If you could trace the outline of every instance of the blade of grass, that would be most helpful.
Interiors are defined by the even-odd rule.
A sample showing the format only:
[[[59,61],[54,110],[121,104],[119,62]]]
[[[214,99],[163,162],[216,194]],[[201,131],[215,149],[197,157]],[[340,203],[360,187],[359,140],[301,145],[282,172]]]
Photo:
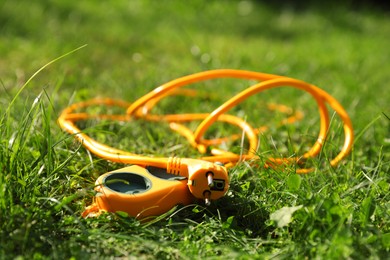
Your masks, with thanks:
[[[19,96],[27,86],[39,73],[52,64],[74,53],[87,46],[87,44],[85,44],[62,55],[52,60],[44,65],[40,68],[31,76],[28,79],[17,92],[9,104],[0,121],[0,125],[3,125],[5,119],[11,108]]]

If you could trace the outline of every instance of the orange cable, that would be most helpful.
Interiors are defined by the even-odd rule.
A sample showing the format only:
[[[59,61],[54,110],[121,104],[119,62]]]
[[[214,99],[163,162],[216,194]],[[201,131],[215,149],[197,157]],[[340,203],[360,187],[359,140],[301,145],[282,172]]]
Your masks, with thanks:
[[[176,170],[177,159],[167,158],[159,158],[143,156],[124,151],[102,144],[91,138],[80,130],[76,125],[76,121],[94,118],[124,121],[131,121],[139,118],[151,121],[165,121],[170,123],[171,129],[181,134],[201,153],[206,153],[208,147],[229,140],[238,140],[241,135],[235,135],[225,138],[218,138],[209,140],[202,138],[213,123],[220,121],[234,125],[240,128],[248,139],[249,144],[248,153],[236,154],[216,148],[211,149],[211,156],[200,157],[204,160],[214,162],[219,161],[225,163],[230,167],[241,161],[257,158],[256,152],[258,144],[258,135],[264,128],[254,128],[243,119],[226,113],[235,106],[252,96],[266,90],[287,86],[299,89],[311,94],[317,103],[320,116],[320,129],[317,140],[309,150],[300,157],[280,158],[269,158],[270,165],[275,164],[286,164],[298,162],[302,159],[313,157],[319,154],[327,136],[330,122],[327,104],[337,113],[343,122],[345,139],[344,144],[338,155],[329,162],[334,167],[351,152],[353,141],[353,129],[351,121],[347,113],[337,100],[321,89],[305,82],[290,78],[276,75],[240,70],[222,69],[224,70],[214,70],[197,73],[176,79],[162,85],[137,100],[132,104],[122,101],[107,99],[96,99],[71,105],[63,111],[58,120],[60,126],[65,130],[74,135],[93,153],[103,158],[116,162],[152,166]],[[196,95],[193,90],[180,90],[181,87],[198,82],[218,78],[236,78],[259,81],[259,83],[251,86],[228,100],[210,113],[179,114],[157,115],[150,112],[163,98],[173,95]],[[117,106],[126,109],[126,113],[117,115],[91,115],[85,112],[76,111],[94,105]],[[181,123],[197,120],[201,122],[194,132]],[[285,119],[281,124],[291,123],[299,119],[303,116],[298,112]],[[288,113],[288,109],[284,106],[271,106],[270,109],[276,109],[284,113]],[[297,173],[306,173],[314,170],[313,168],[297,169]]]

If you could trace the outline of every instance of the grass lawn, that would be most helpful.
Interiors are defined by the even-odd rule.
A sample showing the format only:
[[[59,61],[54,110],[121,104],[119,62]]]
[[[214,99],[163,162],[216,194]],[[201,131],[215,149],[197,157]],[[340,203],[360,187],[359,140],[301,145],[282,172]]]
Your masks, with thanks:
[[[162,1],[140,0],[128,1],[2,0],[0,7],[0,259],[89,259],[134,257],[138,259],[235,258],[250,259],[255,258],[384,259],[390,257],[390,201],[389,194],[390,172],[390,18],[388,9],[360,4],[283,4],[264,1]],[[99,175],[124,166],[93,156],[59,128],[56,121],[61,110],[72,103],[97,97],[106,97],[133,101],[165,82],[191,73],[220,68],[243,69],[290,76],[317,85],[335,97],[344,107],[352,119],[356,137],[353,152],[334,170],[326,162],[339,151],[344,139],[341,120],[333,118],[329,139],[320,156],[311,162],[318,169],[306,175],[296,175],[292,169],[266,169],[243,163],[230,170],[231,186],[227,195],[210,206],[194,205],[174,209],[155,221],[145,224],[126,216],[108,213],[96,218],[82,219],[81,214],[92,199],[94,182]],[[319,127],[318,112],[310,96],[294,89],[283,88],[252,97],[240,107],[232,111],[257,126],[268,125],[271,129],[262,135],[259,153],[263,156],[288,156],[306,151],[316,138]],[[94,137],[115,147],[150,156],[200,157],[181,136],[170,132],[164,124],[132,122],[128,124],[102,124],[90,127]],[[235,80],[215,80],[196,86],[209,97],[183,101],[179,98],[169,99],[158,108],[162,112],[209,112],[233,94],[250,86],[250,82]],[[279,116],[266,109],[267,101],[284,104],[303,111],[305,115],[301,122],[278,128]],[[286,206],[296,210],[285,226],[269,217],[274,213],[282,212],[288,218]],[[31,78],[45,64],[85,44],[87,46],[56,61]],[[218,125],[210,131],[216,135],[232,132],[224,125]],[[239,144],[232,143],[231,150],[240,150]]]

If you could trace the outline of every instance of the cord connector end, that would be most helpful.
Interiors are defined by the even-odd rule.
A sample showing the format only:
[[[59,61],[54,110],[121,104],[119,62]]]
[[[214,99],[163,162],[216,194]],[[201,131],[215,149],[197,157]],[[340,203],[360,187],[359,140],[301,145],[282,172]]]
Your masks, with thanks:
[[[205,200],[206,205],[210,204],[212,200],[218,199],[225,195],[229,187],[229,180],[227,170],[223,165],[201,160],[191,159],[182,159],[180,167],[183,171],[185,167],[187,171],[186,173],[188,180],[188,187],[190,191],[196,198],[200,199]],[[184,176],[181,172],[180,175]]]

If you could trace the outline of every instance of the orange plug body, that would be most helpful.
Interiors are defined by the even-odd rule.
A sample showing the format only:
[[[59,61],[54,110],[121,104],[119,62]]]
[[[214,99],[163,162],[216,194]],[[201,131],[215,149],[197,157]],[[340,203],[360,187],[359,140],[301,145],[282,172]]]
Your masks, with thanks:
[[[178,175],[188,178],[188,188],[190,191],[196,198],[205,200],[206,204],[210,204],[211,200],[216,200],[225,195],[229,187],[229,180],[227,170],[225,167],[217,163],[214,163],[202,160],[186,158],[183,159],[172,157],[168,159],[167,168],[167,173]]]
[[[96,193],[93,204],[86,209],[83,214],[84,218],[90,215],[98,215],[101,211],[116,212],[120,211],[125,212],[132,216],[142,219],[146,217],[160,215],[168,211],[175,206],[179,204],[186,205],[193,203],[196,199],[190,192],[187,186],[187,180],[182,177],[164,173],[162,169],[150,168],[149,170],[139,166],[133,165],[101,175],[97,180],[95,189]]]
[[[225,195],[229,186],[229,181],[226,168],[220,165],[205,161],[193,159],[170,158],[166,169],[151,167],[145,168],[135,165],[117,170],[101,175],[96,181],[94,202],[84,211],[83,216],[85,217],[99,214],[102,211],[114,212],[121,211],[138,218],[161,215],[177,205],[187,205],[201,199],[205,201],[206,205],[210,204],[212,200],[216,200]]]

